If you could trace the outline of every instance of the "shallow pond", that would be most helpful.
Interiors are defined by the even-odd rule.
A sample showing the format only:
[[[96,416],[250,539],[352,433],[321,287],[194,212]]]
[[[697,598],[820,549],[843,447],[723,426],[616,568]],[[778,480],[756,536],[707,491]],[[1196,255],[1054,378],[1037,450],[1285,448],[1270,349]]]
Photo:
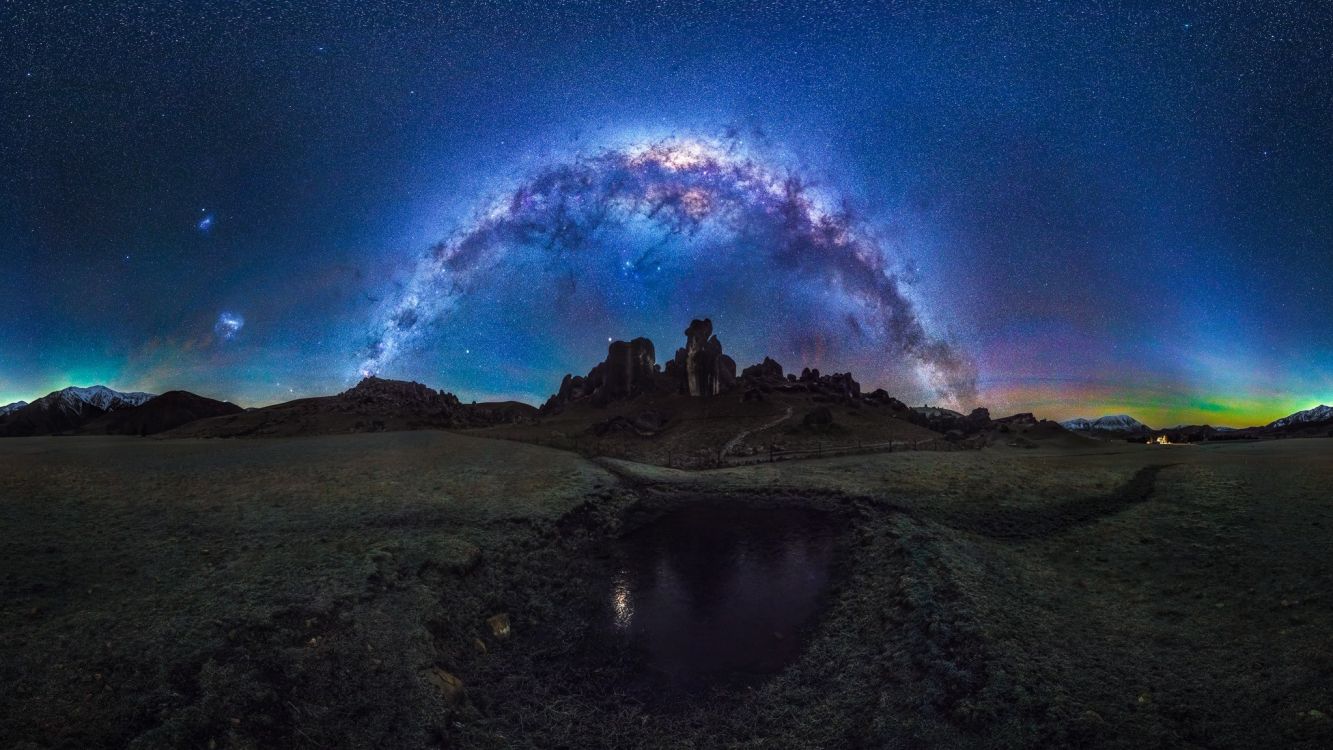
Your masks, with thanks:
[[[762,509],[701,503],[671,513],[623,538],[619,546],[619,566],[610,587],[609,608],[613,628],[642,652],[648,668],[686,686],[759,676],[781,670],[799,654],[803,634],[817,614],[832,574],[837,549],[834,520],[821,512],[791,508]]]

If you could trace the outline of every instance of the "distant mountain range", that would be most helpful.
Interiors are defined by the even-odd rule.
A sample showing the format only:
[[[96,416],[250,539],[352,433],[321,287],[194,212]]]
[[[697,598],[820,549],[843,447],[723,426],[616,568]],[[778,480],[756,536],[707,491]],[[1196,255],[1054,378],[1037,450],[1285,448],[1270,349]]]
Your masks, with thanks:
[[[54,434],[70,432],[99,417],[113,411],[141,406],[153,398],[155,394],[139,392],[120,392],[101,385],[84,388],[69,387],[49,394],[31,403],[17,402],[0,409],[0,435],[12,436]]]
[[[70,387],[53,393],[34,403],[38,403],[54,398],[64,404],[76,407],[80,404],[88,404],[106,411],[112,411],[116,409],[141,405],[154,398],[156,394],[141,392],[120,392],[102,385],[96,385],[88,388]]]
[[[1314,408],[1298,412],[1268,424],[1268,428],[1282,428],[1297,425],[1318,423],[1333,420],[1333,407],[1322,404]]]
[[[171,431],[172,436],[225,436],[310,434],[430,428],[471,428],[536,420],[556,411],[591,386],[592,397],[604,391],[631,397],[635,390],[627,385],[614,390],[601,381],[608,376],[596,369],[586,377],[567,377],[559,393],[541,410],[516,402],[463,404],[454,395],[415,383],[370,377],[339,395],[303,399],[247,411],[236,405],[184,391],[171,391],[160,396],[142,392],[120,392],[102,385],[64,388],[29,403],[20,401],[0,407],[0,436],[83,434],[150,435]],[[1060,421],[1059,426],[1074,433],[1111,438],[1146,439],[1166,434],[1172,442],[1333,435],[1333,407],[1322,404],[1261,426],[1240,428],[1187,425],[1155,429],[1126,414]],[[906,407],[890,398],[913,422],[924,421],[939,432],[952,423],[973,419],[981,410],[968,417],[942,407]],[[790,389],[821,381],[817,370],[783,379],[779,368],[776,382]],[[777,365],[769,361],[746,370],[743,378],[760,378],[764,365]],[[858,391],[848,375],[822,378],[844,378]],[[598,366],[610,372],[611,360]]]
[[[534,418],[537,408],[516,402],[462,404],[453,394],[432,390],[418,383],[370,378],[337,396],[301,399],[260,409],[245,410],[236,405],[184,391],[170,391],[159,396],[138,392],[124,393],[102,386],[65,388],[30,403],[19,402],[0,408],[0,436],[26,436],[80,434],[117,435],[151,435],[176,430],[182,435],[209,436],[309,434],[410,429],[426,427],[476,427]],[[179,430],[189,424],[189,432]]]
[[[1180,425],[1155,429],[1126,414],[1104,416],[1096,419],[1078,418],[1062,421],[1059,425],[1073,432],[1128,438],[1168,435],[1172,441],[1182,440],[1192,442],[1201,440],[1316,436],[1333,433],[1333,407],[1322,405],[1298,412],[1265,425],[1244,428],[1216,427],[1208,425]]]
[[[1095,419],[1077,418],[1060,422],[1061,426],[1071,431],[1080,432],[1099,431],[1106,432],[1139,433],[1152,432],[1151,428],[1130,416],[1125,414],[1103,416]]]

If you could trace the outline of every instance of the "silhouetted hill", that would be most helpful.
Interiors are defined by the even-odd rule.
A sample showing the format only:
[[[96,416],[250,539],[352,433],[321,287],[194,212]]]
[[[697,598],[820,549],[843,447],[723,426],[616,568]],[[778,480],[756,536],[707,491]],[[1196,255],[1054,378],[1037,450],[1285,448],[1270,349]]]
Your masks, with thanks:
[[[400,430],[478,427],[533,418],[537,411],[534,407],[514,402],[463,405],[454,394],[432,389],[420,383],[368,377],[349,390],[333,396],[307,398],[194,422],[164,433],[172,437],[268,437]]]
[[[242,408],[234,404],[205,397],[186,391],[177,390],[167,392],[138,406],[120,409],[105,414],[85,424],[78,432],[85,434],[148,435],[159,433],[201,419],[244,412]]]

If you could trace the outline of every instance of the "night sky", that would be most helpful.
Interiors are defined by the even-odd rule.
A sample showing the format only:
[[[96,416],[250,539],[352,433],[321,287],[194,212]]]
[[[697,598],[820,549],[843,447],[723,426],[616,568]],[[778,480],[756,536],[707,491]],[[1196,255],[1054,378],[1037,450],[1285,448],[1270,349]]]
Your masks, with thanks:
[[[252,406],[346,389],[365,372],[421,381],[471,399],[544,400],[567,371],[585,372],[603,356],[608,338],[652,337],[662,360],[681,345],[690,318],[710,316],[726,350],[744,367],[770,353],[789,369],[847,370],[907,401],[1063,418],[1127,412],[1150,424],[1253,425],[1333,399],[1333,9],[1316,3],[1210,3],[1156,10],[1112,3],[501,3],[8,3],[0,18],[0,405],[74,384],[154,391],[182,388]]]

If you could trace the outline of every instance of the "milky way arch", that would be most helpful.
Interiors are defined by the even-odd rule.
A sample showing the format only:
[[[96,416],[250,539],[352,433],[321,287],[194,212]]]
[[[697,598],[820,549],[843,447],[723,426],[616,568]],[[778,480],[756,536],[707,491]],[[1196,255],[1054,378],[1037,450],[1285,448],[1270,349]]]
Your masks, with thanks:
[[[968,358],[949,343],[930,334],[892,269],[892,257],[849,210],[826,211],[800,178],[768,167],[725,142],[671,139],[636,146],[608,149],[541,169],[466,227],[429,250],[399,293],[382,303],[360,368],[364,373],[382,372],[395,358],[414,347],[436,322],[448,317],[506,255],[518,249],[554,254],[588,252],[593,237],[609,226],[646,225],[665,237],[716,234],[732,237],[731,252],[746,252],[745,264],[763,264],[842,297],[855,312],[850,325],[871,333],[870,340],[886,359],[911,366],[942,399],[961,404],[975,403],[975,369]]]

